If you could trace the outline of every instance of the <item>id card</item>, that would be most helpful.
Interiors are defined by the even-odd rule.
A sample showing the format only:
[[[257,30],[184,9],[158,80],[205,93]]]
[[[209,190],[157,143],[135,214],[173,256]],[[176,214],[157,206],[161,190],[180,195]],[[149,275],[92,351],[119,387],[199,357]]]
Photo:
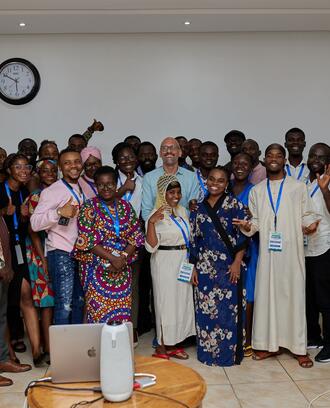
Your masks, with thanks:
[[[15,251],[18,265],[20,265],[24,263],[23,255],[22,254],[21,246],[18,244],[16,244],[15,247]]]
[[[270,232],[269,237],[269,242],[268,249],[271,251],[282,251],[282,233],[280,232]]]
[[[305,235],[303,237],[303,243],[305,247],[308,246],[308,237],[309,236]]]
[[[179,274],[177,279],[180,281],[190,283],[194,266],[193,264],[187,262],[183,262],[180,268]]]

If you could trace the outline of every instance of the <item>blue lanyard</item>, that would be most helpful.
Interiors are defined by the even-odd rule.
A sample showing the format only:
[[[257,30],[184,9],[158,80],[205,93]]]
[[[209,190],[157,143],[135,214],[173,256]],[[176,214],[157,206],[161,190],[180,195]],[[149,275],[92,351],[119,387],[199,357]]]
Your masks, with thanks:
[[[74,197],[79,204],[79,208],[81,205],[80,198],[78,196],[76,192],[73,188],[66,180],[62,179],[63,184],[68,188],[70,192]],[[82,196],[82,199],[84,203],[85,201],[85,196],[79,184],[78,183],[78,187]]]
[[[301,166],[297,179],[297,180],[301,180],[300,179],[302,175],[304,170],[305,165],[304,162]],[[286,164],[286,169],[289,176],[292,176],[289,164]]]
[[[130,191],[126,192],[124,196],[123,196],[125,201],[130,202],[130,201],[132,197],[132,193],[133,192]],[[120,175],[118,174],[119,176],[119,180],[121,188],[123,185]]]
[[[82,176],[85,181],[90,187],[96,196],[98,194],[96,188],[95,189],[95,184],[87,179],[85,176]]]
[[[186,233],[179,222],[178,222],[175,218],[171,213],[170,217],[178,227],[181,231],[183,237],[187,248],[187,258],[189,259],[190,250],[189,233],[189,229],[187,224],[185,220],[180,216],[180,218],[183,222],[187,231],[187,235]]]
[[[15,237],[16,243],[19,243],[19,237],[18,233],[19,221],[17,216],[16,209],[13,215],[13,220],[15,233]],[[8,181],[5,182],[5,187],[8,198],[9,199],[13,198],[12,197],[10,187],[9,189]],[[19,190],[20,198],[20,202],[22,205],[23,201],[22,192],[20,191]]]
[[[101,204],[103,208],[107,213],[113,222],[114,223],[114,227],[117,240],[118,239],[120,238],[120,226],[119,217],[117,209],[117,205],[115,201],[114,205],[115,213],[116,217],[113,216],[110,211],[107,205],[104,201],[100,200]]]
[[[205,186],[205,185],[200,173],[200,170],[197,170],[197,176],[199,183],[204,195],[204,197],[207,197],[209,193],[206,187]]]
[[[277,222],[277,214],[279,209],[282,193],[285,180],[286,177],[284,177],[281,183],[277,199],[276,203],[276,207],[274,207],[274,204],[272,195],[270,187],[270,182],[268,177],[267,180],[267,187],[268,195],[270,202],[271,206],[275,216],[274,219],[274,224],[275,230],[276,232]]]
[[[319,188],[320,188],[318,184],[317,183],[310,195],[311,198],[315,195]]]

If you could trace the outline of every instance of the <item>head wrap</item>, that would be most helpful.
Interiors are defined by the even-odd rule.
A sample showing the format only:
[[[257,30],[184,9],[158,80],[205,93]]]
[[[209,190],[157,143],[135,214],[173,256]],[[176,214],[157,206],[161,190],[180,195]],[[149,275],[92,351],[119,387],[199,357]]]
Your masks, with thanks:
[[[36,164],[36,171],[39,172],[41,167],[42,167],[43,164],[51,164],[57,167],[58,166],[58,162],[56,160],[50,159],[40,159],[42,160],[38,160]]]
[[[88,146],[83,149],[80,154],[81,154],[82,164],[86,164],[85,163],[90,156],[92,156],[102,161],[102,157],[101,152],[97,147],[92,146]]]

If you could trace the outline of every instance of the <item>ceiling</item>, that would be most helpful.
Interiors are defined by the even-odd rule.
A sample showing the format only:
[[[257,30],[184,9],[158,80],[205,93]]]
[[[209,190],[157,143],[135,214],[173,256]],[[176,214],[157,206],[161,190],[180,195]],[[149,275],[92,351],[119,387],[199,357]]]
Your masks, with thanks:
[[[54,34],[73,33],[140,33],[157,32],[161,33],[182,32],[222,32],[245,31],[330,31],[330,0],[55,0],[0,0],[0,34],[43,34],[50,33]],[[27,24],[24,28],[19,27],[20,22]],[[185,25],[184,21],[190,21],[191,25]]]

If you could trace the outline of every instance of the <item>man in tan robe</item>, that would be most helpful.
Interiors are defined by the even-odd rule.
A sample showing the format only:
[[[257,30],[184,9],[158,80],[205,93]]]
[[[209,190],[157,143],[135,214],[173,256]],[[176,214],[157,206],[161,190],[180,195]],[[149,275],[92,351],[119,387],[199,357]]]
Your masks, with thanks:
[[[281,145],[273,144],[266,149],[265,158],[265,164],[268,178],[262,181],[251,190],[249,198],[249,208],[252,215],[251,221],[236,220],[235,224],[240,226],[242,231],[250,237],[258,230],[260,235],[259,256],[256,276],[255,299],[253,323],[252,344],[255,351],[254,359],[259,360],[269,357],[279,352],[280,347],[286,348],[292,352],[302,367],[311,367],[313,363],[306,354],[307,339],[306,332],[305,303],[305,270],[303,233],[308,234],[315,232],[318,224],[318,218],[314,212],[305,184],[287,176],[284,169],[285,161],[285,150]],[[272,236],[273,249],[269,249],[271,232],[277,234]]]

